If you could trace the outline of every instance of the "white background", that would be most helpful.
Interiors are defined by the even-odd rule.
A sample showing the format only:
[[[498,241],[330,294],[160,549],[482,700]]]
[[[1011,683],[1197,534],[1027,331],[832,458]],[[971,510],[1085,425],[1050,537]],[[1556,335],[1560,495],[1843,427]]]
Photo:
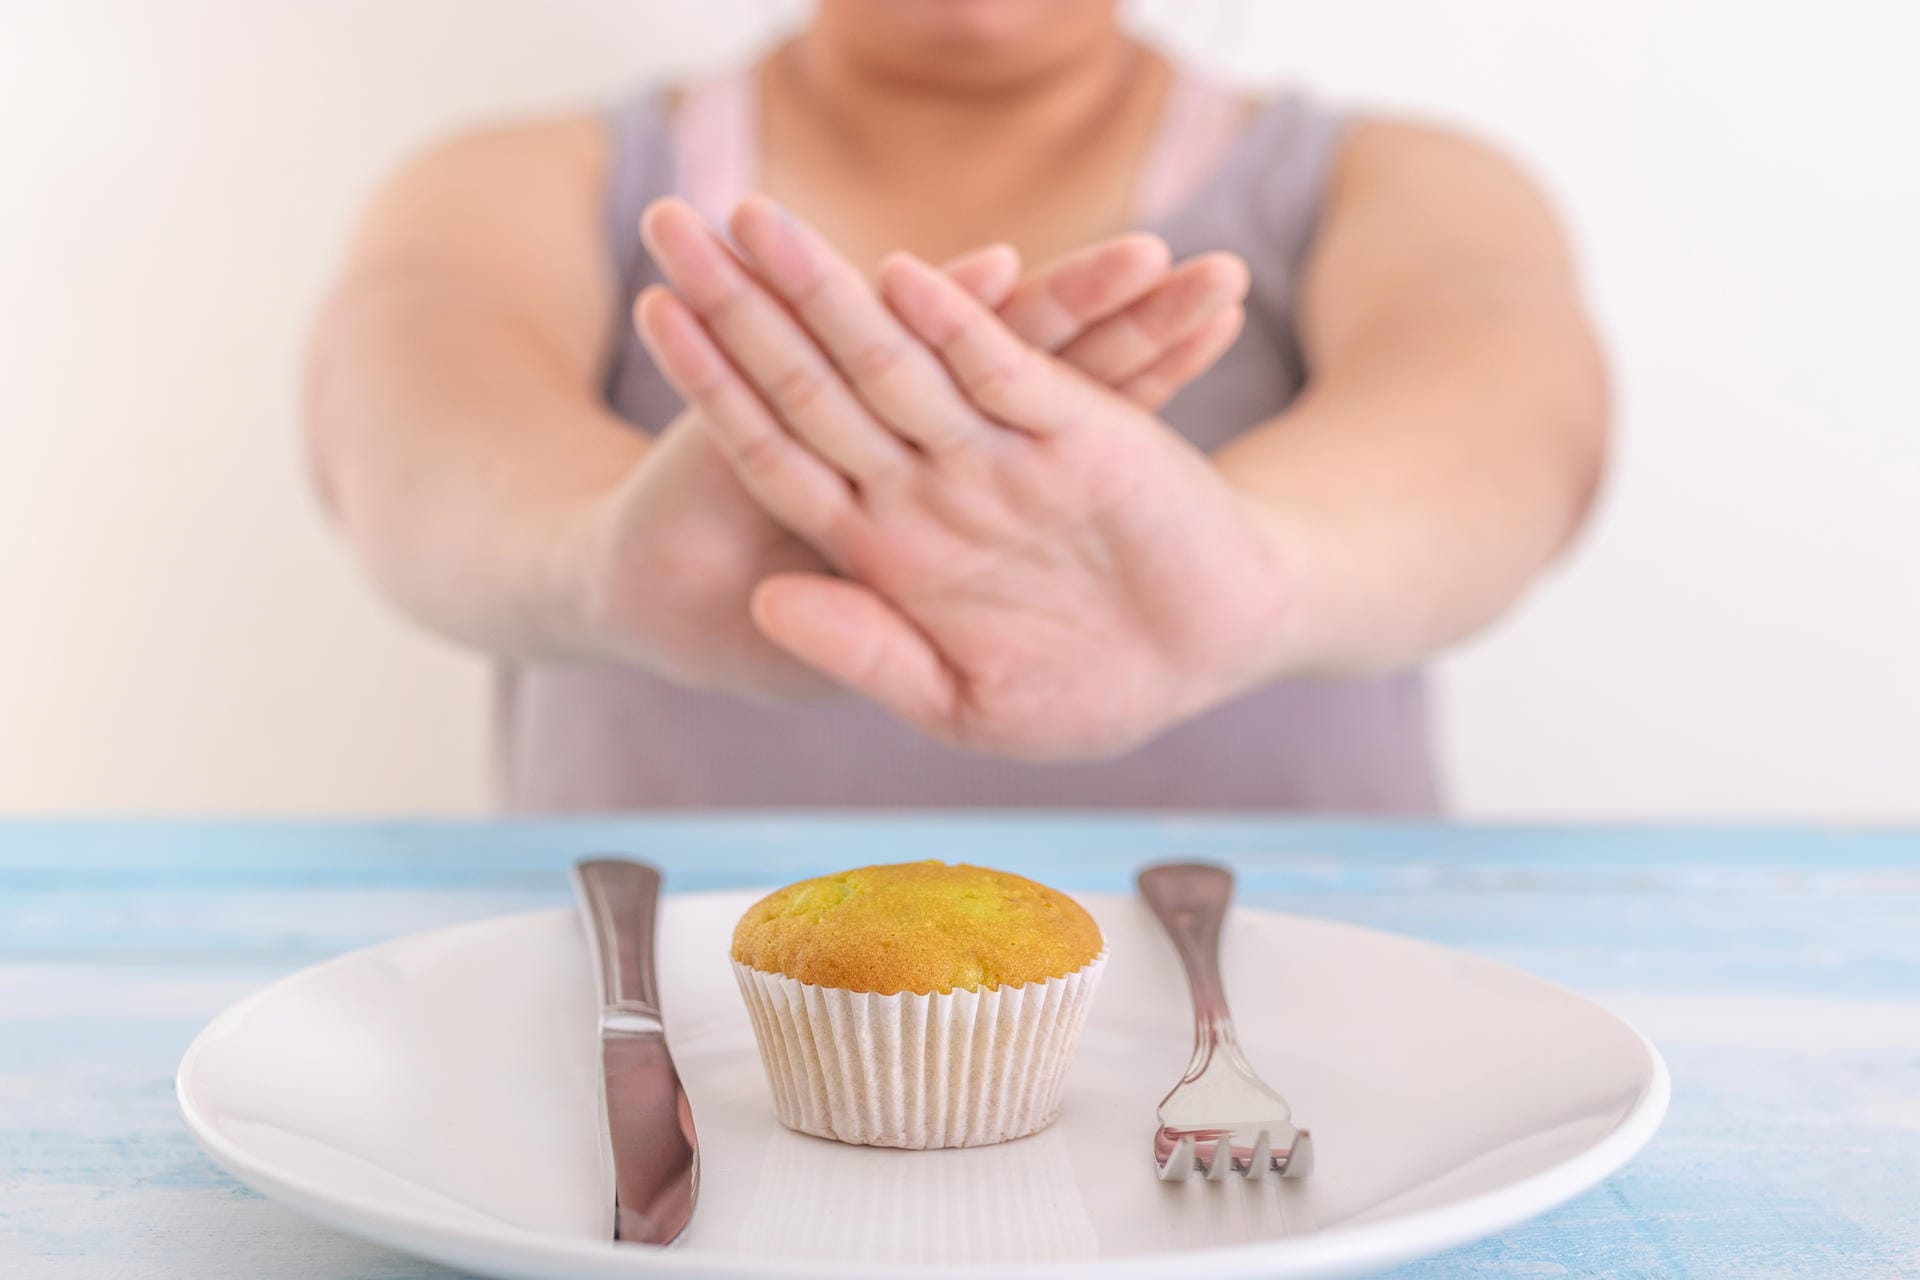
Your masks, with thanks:
[[[1201,60],[1252,83],[1298,79],[1353,100],[1456,120],[1505,142],[1543,174],[1575,227],[1621,381],[1621,431],[1610,491],[1581,551],[1499,629],[1442,664],[1443,738],[1459,808],[1469,816],[1920,818],[1920,395],[1914,388],[1920,350],[1920,78],[1909,70],[1920,27],[1909,4],[1670,0],[1546,6],[1534,0],[1252,0],[1144,6],[1140,21]],[[606,0],[339,0],[300,6],[245,0],[0,0],[0,811],[469,811],[485,805],[486,670],[390,618],[326,532],[304,490],[294,416],[302,330],[369,186],[410,149],[464,122],[527,110],[587,105],[646,77],[721,61],[794,11],[790,4]]]

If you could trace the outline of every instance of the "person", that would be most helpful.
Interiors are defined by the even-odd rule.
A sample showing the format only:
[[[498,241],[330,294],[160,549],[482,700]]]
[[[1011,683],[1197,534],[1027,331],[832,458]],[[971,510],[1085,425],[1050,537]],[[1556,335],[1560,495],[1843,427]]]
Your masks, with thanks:
[[[1575,535],[1604,467],[1608,388],[1563,235],[1533,182],[1484,144],[1415,123],[1345,114],[1299,91],[1255,101],[1231,93],[1126,34],[1110,0],[820,0],[807,25],[747,68],[630,100],[609,114],[487,129],[440,145],[404,168],[373,204],[315,334],[306,421],[322,497],[378,585],[418,621],[498,659],[498,785],[508,808],[541,810],[734,805],[1137,805],[1428,814],[1442,803],[1419,664],[1500,614]]]

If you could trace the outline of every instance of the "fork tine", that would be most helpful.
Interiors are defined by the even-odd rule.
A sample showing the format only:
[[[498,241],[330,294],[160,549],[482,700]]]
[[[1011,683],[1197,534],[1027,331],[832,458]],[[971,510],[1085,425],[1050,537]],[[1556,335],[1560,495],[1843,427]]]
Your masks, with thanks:
[[[1223,1133],[1215,1140],[1212,1160],[1206,1175],[1209,1180],[1217,1181],[1225,1179],[1234,1171],[1232,1133]]]
[[[1296,1129],[1282,1175],[1287,1178],[1303,1178],[1311,1175],[1314,1170],[1314,1152],[1310,1132],[1305,1129]]]
[[[1194,1143],[1192,1137],[1181,1137],[1163,1164],[1159,1165],[1158,1176],[1162,1181],[1175,1181],[1187,1179],[1196,1169],[1196,1160]]]
[[[1270,1135],[1268,1129],[1260,1129],[1254,1138],[1245,1170],[1245,1175],[1251,1179],[1260,1179],[1268,1173],[1273,1163],[1270,1142]]]

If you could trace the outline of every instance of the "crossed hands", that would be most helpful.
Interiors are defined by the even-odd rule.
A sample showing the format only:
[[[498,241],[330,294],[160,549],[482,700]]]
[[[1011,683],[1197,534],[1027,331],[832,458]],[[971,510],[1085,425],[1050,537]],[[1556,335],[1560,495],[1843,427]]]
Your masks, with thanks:
[[[939,271],[904,253],[886,259],[873,285],[811,230],[759,197],[735,211],[730,248],[683,202],[664,200],[648,209],[642,233],[671,286],[644,292],[634,310],[643,340],[688,407],[596,514],[589,591],[593,616],[642,661],[684,681],[779,697],[834,683],[862,694],[938,740],[1029,760],[1115,754],[1257,682],[1284,616],[1282,571],[1268,519],[1152,411],[1223,353],[1239,329],[1246,268],[1230,255],[1204,255],[1169,270],[1164,244],[1142,235],[1107,240],[1017,284],[1018,260],[1005,247],[979,251]]]

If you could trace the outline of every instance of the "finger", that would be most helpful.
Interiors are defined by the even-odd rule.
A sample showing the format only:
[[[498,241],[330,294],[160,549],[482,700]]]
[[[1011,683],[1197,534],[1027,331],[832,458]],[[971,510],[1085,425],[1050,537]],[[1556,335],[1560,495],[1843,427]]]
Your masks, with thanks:
[[[1001,304],[988,303],[1014,333],[1034,345],[1050,351],[1062,348],[1095,324],[1110,317],[1148,293],[1167,273],[1171,253],[1163,240],[1153,234],[1127,233],[1069,253],[1037,269]]]
[[[969,252],[944,264],[942,270],[986,306],[997,309],[1012,295],[1019,281],[1020,261],[1018,253],[1010,245],[996,243]]]
[[[1179,342],[1147,368],[1116,388],[1122,395],[1151,410],[1159,409],[1187,384],[1214,364],[1233,344],[1244,326],[1245,314],[1243,307],[1235,305],[1210,317],[1198,331]]]
[[[699,410],[714,441],[750,493],[774,519],[824,551],[841,537],[857,509],[847,480],[786,432],[717,346],[690,309],[667,290],[656,285],[641,293],[635,304],[635,323],[658,368],[685,400]]]
[[[910,254],[892,254],[882,265],[880,276],[883,295],[912,332],[935,351],[970,400],[998,423],[1020,430],[1049,434],[1073,429],[1096,405],[1096,388],[1084,379],[1069,375],[1050,357],[1020,338],[987,309],[943,275]]]
[[[1208,253],[1184,262],[1147,294],[1107,320],[1095,325],[1061,350],[1058,356],[1102,384],[1117,387],[1137,376],[1227,308],[1236,307],[1246,295],[1250,278],[1245,262],[1231,253]]]
[[[782,574],[767,578],[758,585],[751,600],[752,617],[763,634],[781,649],[913,724],[935,731],[950,721],[957,687],[950,672],[927,638],[887,602],[866,587],[843,579],[811,574]]]
[[[795,313],[876,414],[898,436],[938,455],[980,439],[988,425],[957,390],[941,365],[902,325],[853,266],[814,232],[764,197],[753,197],[737,208],[731,224],[736,239],[763,277]],[[962,297],[973,297],[944,275],[942,281]]]
[[[872,485],[906,464],[909,456],[899,441],[870,415],[814,341],[779,302],[744,267],[691,207],[678,199],[656,201],[642,218],[642,234],[654,257],[681,298],[696,312],[735,366],[754,384],[767,404],[793,429],[794,435],[857,484]]]

